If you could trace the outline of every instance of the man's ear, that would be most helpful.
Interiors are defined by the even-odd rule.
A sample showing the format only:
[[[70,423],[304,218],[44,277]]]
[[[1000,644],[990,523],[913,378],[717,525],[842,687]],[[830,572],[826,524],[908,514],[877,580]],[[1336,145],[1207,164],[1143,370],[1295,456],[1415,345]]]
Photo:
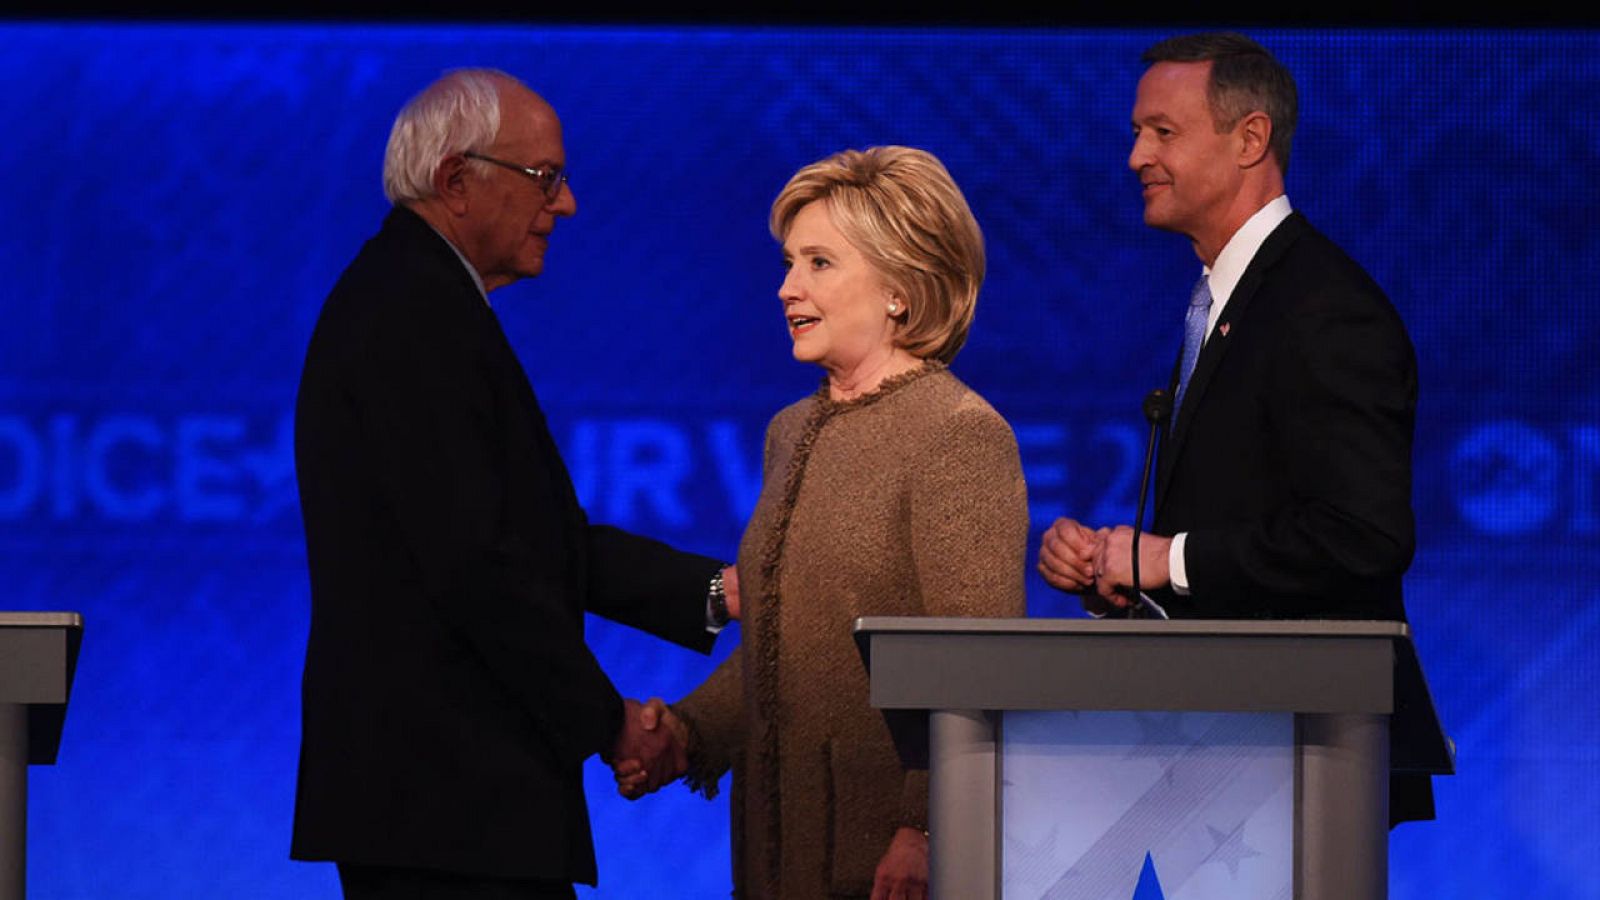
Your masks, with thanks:
[[[434,171],[432,182],[435,194],[444,207],[456,215],[464,215],[468,208],[469,181],[473,176],[467,171],[467,159],[459,154],[451,154],[443,159]]]
[[[1242,168],[1249,168],[1258,164],[1270,154],[1270,141],[1272,133],[1272,123],[1270,118],[1265,112],[1255,111],[1246,115],[1236,127],[1240,140],[1239,163]]]

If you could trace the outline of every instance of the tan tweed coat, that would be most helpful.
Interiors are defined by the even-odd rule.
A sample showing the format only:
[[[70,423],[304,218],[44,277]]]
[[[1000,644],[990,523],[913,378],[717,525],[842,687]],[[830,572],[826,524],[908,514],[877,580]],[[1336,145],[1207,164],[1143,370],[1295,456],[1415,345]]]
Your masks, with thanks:
[[[880,712],[869,706],[866,674],[849,631],[856,616],[1016,616],[1025,614],[1024,565],[1028,526],[1025,488],[1013,432],[991,406],[937,362],[887,380],[876,392],[843,404],[830,401],[825,388],[778,413],[767,428],[762,491],[737,557],[745,618],[741,646],[707,681],[674,707],[692,729],[690,786],[714,796],[717,779],[731,767],[734,773],[731,803],[735,896],[752,900],[870,896],[875,868],[898,826],[926,827],[927,772],[902,770]]]

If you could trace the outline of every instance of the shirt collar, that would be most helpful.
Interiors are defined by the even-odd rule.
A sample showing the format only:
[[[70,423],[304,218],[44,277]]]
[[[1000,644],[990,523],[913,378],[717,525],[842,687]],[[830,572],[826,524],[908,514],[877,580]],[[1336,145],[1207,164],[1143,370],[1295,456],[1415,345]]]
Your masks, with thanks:
[[[1293,212],[1287,195],[1280,194],[1250,217],[1232,236],[1218,255],[1212,266],[1204,270],[1213,300],[1213,320],[1227,301],[1249,264],[1272,231]]]
[[[424,223],[447,244],[460,261],[471,277],[481,297],[488,303],[487,293],[480,275],[464,254],[442,233],[424,218]]]

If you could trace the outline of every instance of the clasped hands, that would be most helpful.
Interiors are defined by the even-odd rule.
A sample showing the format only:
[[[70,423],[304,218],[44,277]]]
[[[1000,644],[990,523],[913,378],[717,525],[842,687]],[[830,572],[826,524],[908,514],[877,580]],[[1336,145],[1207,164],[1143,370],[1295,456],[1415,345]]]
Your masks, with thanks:
[[[1105,615],[1118,610],[1125,610],[1136,602],[1132,569],[1132,547],[1134,530],[1128,526],[1092,529],[1072,519],[1060,518],[1043,533],[1037,567],[1046,582],[1061,590],[1081,595],[1084,609],[1094,615]],[[1172,538],[1143,533],[1139,539],[1140,588],[1147,589],[1164,587],[1170,583],[1168,557]]]
[[[687,770],[688,729],[659,697],[643,703],[627,698],[624,703],[624,724],[611,751],[602,758],[611,767],[621,795],[632,800],[654,792],[683,775]],[[724,597],[730,620],[740,620],[742,610],[737,567],[730,565],[722,569]]]
[[[688,728],[659,697],[644,703],[633,699],[624,700],[624,724],[609,755],[603,758],[612,768],[619,793],[632,801],[653,792],[682,776],[688,769]]]

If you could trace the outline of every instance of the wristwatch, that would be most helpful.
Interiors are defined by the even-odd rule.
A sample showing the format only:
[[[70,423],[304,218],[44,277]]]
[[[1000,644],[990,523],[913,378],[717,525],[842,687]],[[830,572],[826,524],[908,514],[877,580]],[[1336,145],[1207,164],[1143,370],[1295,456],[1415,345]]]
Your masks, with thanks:
[[[727,603],[723,572],[725,567],[719,567],[711,577],[708,589],[708,601],[712,622],[719,628],[727,625],[731,620],[730,614]]]

